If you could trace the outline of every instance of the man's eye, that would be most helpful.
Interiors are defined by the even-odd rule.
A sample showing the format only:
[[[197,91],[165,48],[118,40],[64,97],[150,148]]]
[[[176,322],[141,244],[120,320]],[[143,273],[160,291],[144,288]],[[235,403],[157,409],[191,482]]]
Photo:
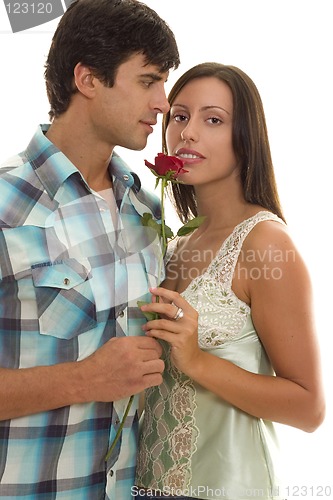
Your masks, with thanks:
[[[143,84],[148,88],[155,82],[153,81],[144,81]]]

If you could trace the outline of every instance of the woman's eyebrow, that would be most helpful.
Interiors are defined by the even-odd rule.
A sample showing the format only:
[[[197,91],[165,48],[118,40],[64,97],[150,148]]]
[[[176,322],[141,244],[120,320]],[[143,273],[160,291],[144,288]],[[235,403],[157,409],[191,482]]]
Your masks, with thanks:
[[[220,106],[214,105],[209,105],[201,107],[199,111],[204,111],[212,109],[218,109],[223,111],[229,115],[231,115],[231,113],[224,108]],[[180,107],[186,109],[189,107],[180,103],[174,103],[173,102],[172,107]]]
[[[220,106],[214,105],[208,105],[210,106],[205,106],[201,108],[200,107],[200,111],[203,111],[211,109],[217,109],[221,110],[225,112],[229,115],[232,114],[224,108]]]

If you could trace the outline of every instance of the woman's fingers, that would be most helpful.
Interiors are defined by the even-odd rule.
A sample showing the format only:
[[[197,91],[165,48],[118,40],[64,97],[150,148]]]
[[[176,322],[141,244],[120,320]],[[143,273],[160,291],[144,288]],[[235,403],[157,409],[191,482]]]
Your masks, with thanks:
[[[197,312],[178,292],[172,291],[159,287],[150,290],[154,298],[159,296],[161,300],[145,304],[140,308],[144,312],[157,313],[159,318],[147,322],[142,328],[149,336],[152,336],[172,342],[174,335],[178,336],[180,334],[185,337],[195,335],[197,339],[197,324],[198,316]]]
[[[169,319],[171,320],[175,319],[178,313],[179,309],[179,307],[172,303],[154,302],[153,303],[145,304],[140,308],[144,312],[151,312],[159,314],[165,316]]]
[[[152,296],[152,302],[141,307],[142,312],[147,312],[156,313],[170,320],[181,321],[185,317],[195,319],[197,319],[197,311],[177,292],[169,290],[162,287],[152,288],[150,290]],[[155,301],[158,296],[159,300]]]
[[[163,303],[173,304],[175,313],[176,315],[176,309],[174,308],[180,307],[185,311],[189,312],[194,310],[182,296],[177,292],[163,288],[164,287],[158,287],[156,288],[151,288],[150,291],[153,296],[162,298]]]
[[[143,305],[141,310],[157,313],[160,318],[147,322],[142,328],[145,332],[147,336],[168,342],[171,346],[171,357],[172,361],[177,368],[187,374],[191,362],[200,350],[198,344],[198,312],[177,292],[168,290],[162,287],[150,289],[153,296],[153,303]],[[159,302],[154,301],[154,297],[160,297]]]

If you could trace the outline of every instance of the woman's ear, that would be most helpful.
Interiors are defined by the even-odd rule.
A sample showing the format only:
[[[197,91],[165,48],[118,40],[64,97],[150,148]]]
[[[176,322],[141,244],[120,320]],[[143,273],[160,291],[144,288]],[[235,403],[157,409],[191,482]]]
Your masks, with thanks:
[[[89,67],[79,62],[74,69],[74,84],[78,90],[80,92],[88,98],[92,98],[95,94],[95,80],[96,78]]]

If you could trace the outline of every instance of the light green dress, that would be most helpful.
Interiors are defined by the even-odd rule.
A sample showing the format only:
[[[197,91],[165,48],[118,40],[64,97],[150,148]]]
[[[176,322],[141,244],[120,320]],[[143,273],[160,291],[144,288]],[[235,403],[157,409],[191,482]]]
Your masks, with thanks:
[[[256,418],[227,403],[191,380],[172,365],[168,354],[169,346],[163,343],[166,366],[162,385],[147,390],[144,416],[141,425],[136,484],[140,486],[169,494],[191,496],[195,498],[215,500],[239,500],[252,498],[269,499],[278,499],[280,487],[277,476],[277,442],[273,423]],[[225,241],[205,273],[193,280],[182,295],[199,313],[199,344],[202,349],[254,373],[274,376],[273,369],[252,323],[250,307],[236,297],[231,287],[237,261],[240,257],[243,241],[254,226],[262,221],[271,220],[283,223],[278,217],[267,211],[263,211],[239,224]]]

